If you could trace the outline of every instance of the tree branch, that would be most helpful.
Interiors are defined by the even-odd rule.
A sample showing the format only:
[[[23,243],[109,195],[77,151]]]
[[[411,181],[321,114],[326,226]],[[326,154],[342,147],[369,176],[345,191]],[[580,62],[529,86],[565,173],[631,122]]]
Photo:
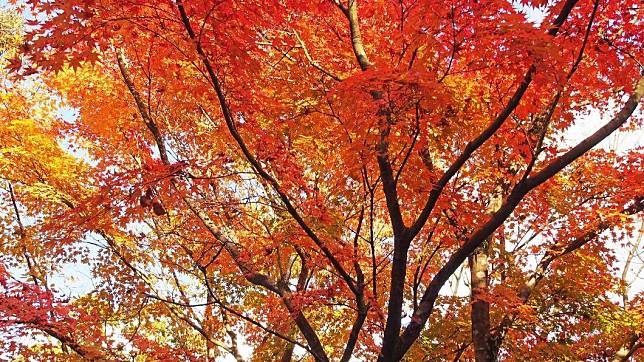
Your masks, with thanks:
[[[321,250],[354,294],[358,293],[354,282],[352,278],[326,245],[307,224],[292,204],[289,198],[282,190],[277,180],[265,171],[260,163],[252,154],[237,129],[235,123],[235,119],[229,107],[215,71],[200,43],[196,41],[196,36],[193,30],[183,4],[182,0],[176,0],[177,5],[183,25],[192,41],[194,42],[197,52],[206,68],[212,86],[216,93],[228,130],[238,145],[247,160],[260,176],[270,184],[281,200],[284,204],[288,212],[309,237]]]
[[[160,156],[164,164],[169,164],[169,161],[166,147],[161,134],[156,124],[149,113],[141,96],[128,73],[122,49],[117,49],[117,63],[123,79],[127,87],[134,99],[139,112],[142,117],[144,122],[152,134],[159,150]]]
[[[496,118],[488,126],[481,134],[467,144],[463,152],[445,172],[431,191],[427,201],[417,219],[410,227],[408,233],[408,237],[412,239],[417,235],[425,224],[430,215],[444,188],[450,180],[460,169],[478,148],[482,146],[501,126],[512,113],[519,103],[531,82],[533,76],[536,71],[536,65],[532,64],[529,68],[514,94],[511,98],[506,106]],[[547,33],[552,36],[556,35],[578,0],[566,0],[558,16]]]
[[[343,79],[332,73],[322,66],[316,61],[311,56],[306,45],[297,32],[297,31],[293,30],[293,33],[301,48],[306,58],[313,67],[317,69],[324,74],[328,76],[336,81],[341,82]]]
[[[349,22],[352,46],[356,59],[358,62],[360,67],[363,71],[368,69],[371,64],[365,51],[362,39],[357,11],[358,9],[358,0],[349,0],[348,7],[343,5],[339,0],[334,0],[335,3],[345,15]]]
[[[626,339],[620,348],[616,353],[611,361],[614,362],[625,362],[638,350],[644,347],[644,343],[638,341],[642,338],[640,333],[631,333]]]
[[[596,228],[585,233],[575,238],[564,247],[557,250],[552,249],[548,251],[540,261],[532,274],[517,293],[522,303],[527,303],[534,289],[545,276],[547,269],[553,261],[561,257],[577,250],[598,237],[603,232],[613,226],[605,221],[601,221]],[[498,352],[503,342],[507,331],[512,325],[516,317],[514,314],[506,314],[499,325],[495,330],[491,339],[491,347],[494,356],[498,356]],[[626,215],[634,215],[644,210],[644,199],[638,198],[633,204],[621,211]]]
[[[617,115],[610,121],[596,132],[582,141],[572,149],[556,159],[534,176],[520,181],[513,189],[501,207],[480,229],[473,233],[467,241],[452,255],[448,261],[439,271],[430,283],[422,298],[418,308],[414,313],[412,320],[402,335],[396,353],[397,358],[401,358],[411,345],[419,336],[422,329],[433,309],[435,301],[441,288],[449,278],[472,252],[505,221],[527,193],[541,184],[607,137],[620,126],[627,121],[638,105],[641,98],[644,93],[644,76],[639,81],[634,91]]]

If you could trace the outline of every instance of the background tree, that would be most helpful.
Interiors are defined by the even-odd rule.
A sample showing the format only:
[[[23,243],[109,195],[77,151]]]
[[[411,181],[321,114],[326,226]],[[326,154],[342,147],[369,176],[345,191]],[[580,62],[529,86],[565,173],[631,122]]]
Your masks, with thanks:
[[[4,54],[11,50],[16,48],[20,42],[23,31],[23,20],[21,16],[10,10],[6,9],[0,9],[0,54]]]
[[[609,246],[632,235],[632,220],[643,208],[642,152],[637,146],[618,153],[595,147],[617,129],[640,129],[642,116],[633,116],[644,92],[641,74],[642,14],[636,1],[590,1],[524,2],[546,14],[538,25],[529,22],[518,6],[502,0],[366,2],[350,1],[103,1],[30,1],[23,8],[33,15],[21,51],[7,65],[19,77],[5,85],[0,136],[2,177],[8,183],[3,194],[3,296],[11,301],[2,312],[10,353],[99,360],[213,360],[224,354],[235,359],[268,360],[373,360],[616,359],[635,354],[640,345],[641,295],[616,299],[624,284],[614,270],[617,253]],[[71,267],[86,271],[92,288],[66,296],[58,281]],[[440,292],[463,265],[470,267],[471,297]],[[579,143],[569,144],[567,130],[583,121],[592,132]],[[26,332],[50,336],[43,344],[22,344]],[[78,113],[71,120],[57,114],[60,99]],[[602,121],[592,125],[586,116],[592,109]]]

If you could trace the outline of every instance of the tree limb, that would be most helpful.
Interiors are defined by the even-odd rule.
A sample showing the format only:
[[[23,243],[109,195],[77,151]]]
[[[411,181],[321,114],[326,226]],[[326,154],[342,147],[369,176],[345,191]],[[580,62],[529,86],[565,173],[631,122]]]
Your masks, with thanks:
[[[401,336],[396,353],[397,359],[401,358],[411,345],[419,336],[422,329],[433,309],[435,301],[441,288],[449,278],[472,252],[507,219],[526,194],[553,176],[562,169],[596,145],[627,121],[638,105],[640,100],[644,94],[644,77],[640,78],[634,91],[617,115],[605,125],[567,152],[557,158],[535,175],[522,180],[515,186],[501,207],[484,225],[471,235],[469,239],[452,255],[448,261],[439,271],[430,283],[422,298],[418,308],[414,313],[412,320]]]

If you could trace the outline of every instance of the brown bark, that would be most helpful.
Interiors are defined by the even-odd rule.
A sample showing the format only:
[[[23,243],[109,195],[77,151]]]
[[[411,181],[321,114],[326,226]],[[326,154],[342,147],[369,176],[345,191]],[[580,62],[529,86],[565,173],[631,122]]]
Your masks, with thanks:
[[[280,359],[280,362],[291,362],[293,354],[294,346],[293,344],[290,344],[286,346],[284,351]]]
[[[476,253],[469,257],[469,261],[471,280],[471,311],[470,315],[472,332],[472,341],[474,348],[476,362],[487,362],[492,360],[490,348],[490,304],[486,298],[489,291],[488,268],[488,257],[487,248],[484,247],[479,249]]]
[[[487,298],[489,294],[489,286],[488,261],[492,243],[494,239],[491,235],[485,242],[468,258],[470,270],[471,284],[471,311],[470,316],[472,332],[472,342],[475,353],[475,360],[478,362],[488,362],[493,360],[493,356],[490,343],[491,339],[490,322],[490,304]],[[498,185],[492,195],[487,211],[488,214],[492,214],[500,208],[502,201],[503,187]]]

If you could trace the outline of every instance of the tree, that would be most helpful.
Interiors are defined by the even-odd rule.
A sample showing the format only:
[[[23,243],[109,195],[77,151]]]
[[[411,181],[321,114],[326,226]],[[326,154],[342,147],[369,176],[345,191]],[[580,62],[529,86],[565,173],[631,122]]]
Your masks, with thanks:
[[[23,24],[22,23],[22,17],[8,10],[0,9],[0,54],[3,54],[16,47],[19,42],[20,42]]]
[[[639,130],[643,118],[635,112],[644,93],[642,12],[637,1],[564,0],[555,2],[488,0],[369,2],[349,1],[55,1],[33,0],[18,10],[33,13],[19,53],[6,62],[16,78],[3,87],[0,171],[4,180],[1,290],[7,302],[1,312],[10,353],[73,360],[212,360],[223,354],[242,361],[252,349],[251,360],[379,360],[520,360],[629,358],[641,347],[642,294],[615,299],[626,283],[612,272],[618,262],[611,246],[632,236],[632,223],[644,206],[641,147],[617,153],[597,146],[618,129]],[[69,263],[87,268],[93,288],[80,295],[66,295],[57,283]],[[471,296],[440,292],[462,267],[470,268]],[[567,130],[583,121],[592,134],[570,145]],[[71,121],[56,114],[60,99],[79,114]],[[538,26],[526,19],[522,7],[545,12]],[[48,336],[44,343],[22,343],[27,332]],[[603,123],[591,124],[586,114],[599,111]]]

